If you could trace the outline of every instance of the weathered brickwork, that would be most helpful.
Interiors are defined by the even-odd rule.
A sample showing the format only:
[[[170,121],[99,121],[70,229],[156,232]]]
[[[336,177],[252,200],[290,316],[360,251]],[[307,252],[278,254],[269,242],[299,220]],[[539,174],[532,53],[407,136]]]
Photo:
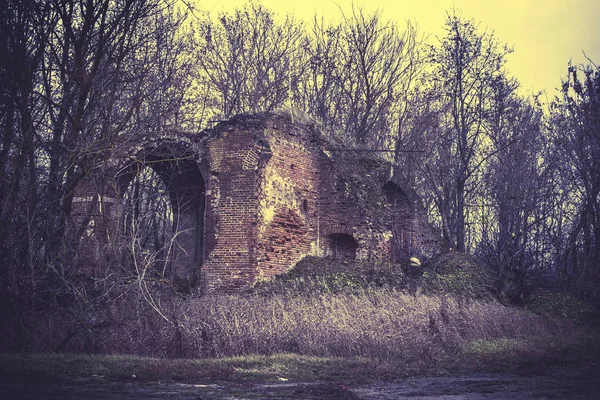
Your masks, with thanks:
[[[287,271],[307,255],[336,257],[344,260],[375,259],[402,262],[412,255],[430,255],[439,249],[438,238],[426,222],[426,216],[414,193],[400,186],[388,164],[371,156],[344,153],[327,142],[312,124],[296,123],[288,116],[276,114],[239,115],[186,142],[180,149],[168,143],[150,146],[141,144],[137,149],[138,166],[145,163],[155,169],[165,182],[172,199],[174,213],[185,217],[186,236],[179,243],[184,255],[173,266],[173,278],[191,282],[207,290],[236,290]],[[83,238],[96,238],[96,251],[110,243],[111,229],[118,217],[119,198],[135,171],[130,161],[127,167],[119,166],[125,162],[117,157],[106,168],[82,180],[75,195],[72,217],[74,227],[105,218],[108,222],[95,222],[96,233],[83,229]],[[102,210],[93,203],[104,198]]]
[[[256,280],[258,270],[256,261],[257,243],[256,239],[258,210],[259,171],[262,158],[265,157],[257,146],[256,132],[241,125],[230,124],[223,127],[219,134],[206,140],[203,144],[208,148],[210,170],[208,203],[210,208],[207,212],[210,216],[207,221],[207,226],[212,226],[212,233],[208,233],[207,241],[209,245],[205,249],[205,261],[202,267],[203,280],[208,289],[236,289]]]
[[[317,220],[317,185],[318,163],[315,154],[315,146],[311,145],[312,133],[291,124],[286,119],[276,119],[267,125],[264,134],[271,150],[271,156],[262,171],[259,198],[259,221],[257,238],[259,251],[257,263],[262,279],[284,272],[308,254],[316,254]]]

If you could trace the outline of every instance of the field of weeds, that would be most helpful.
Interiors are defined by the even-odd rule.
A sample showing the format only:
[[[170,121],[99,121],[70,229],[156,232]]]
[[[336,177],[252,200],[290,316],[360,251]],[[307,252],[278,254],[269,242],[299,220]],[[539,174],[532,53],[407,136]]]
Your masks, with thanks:
[[[530,370],[551,365],[564,365],[593,360],[600,352],[600,339],[592,330],[563,318],[552,318],[486,301],[462,301],[446,296],[412,296],[387,290],[372,290],[359,294],[324,294],[317,296],[249,295],[209,296],[199,301],[183,302],[177,328],[155,320],[143,330],[112,332],[132,344],[150,342],[156,344],[152,358],[125,356],[90,356],[70,354],[0,355],[0,376],[3,380],[68,381],[75,379],[104,379],[183,382],[206,381],[278,381],[291,379],[301,381],[350,379],[354,382],[369,380],[393,380],[403,376],[453,374],[457,373]],[[177,346],[188,360],[165,358],[164,347]],[[100,353],[118,353],[118,345],[113,344]]]
[[[521,340],[551,335],[557,332],[572,332],[574,328],[569,321],[544,317],[522,310],[506,307],[496,302],[460,300],[448,296],[412,296],[392,291],[372,289],[361,294],[325,294],[309,296],[287,296],[282,294],[270,296],[213,296],[204,298],[201,303],[193,303],[183,310],[181,323],[186,333],[186,346],[191,354],[213,357],[290,352],[306,355],[344,357],[363,357],[383,360],[402,359],[408,362],[415,360],[425,361],[469,351],[473,342],[505,340]]]
[[[39,353],[51,352],[101,354],[124,354],[156,358],[179,359],[230,360],[213,362],[217,376],[228,376],[243,370],[238,364],[263,356],[257,375],[273,378],[282,373],[308,374],[309,379],[344,374],[342,370],[352,363],[354,372],[377,378],[425,373],[434,374],[460,370],[496,370],[578,362],[591,359],[600,354],[600,338],[592,319],[568,318],[568,308],[580,308],[580,302],[562,302],[564,307],[556,307],[557,296],[550,309],[543,306],[549,302],[537,299],[535,310],[501,304],[486,291],[489,284],[484,275],[469,267],[460,268],[460,275],[448,269],[443,276],[439,271],[425,271],[435,278],[423,283],[416,295],[410,295],[402,288],[406,281],[401,271],[388,267],[318,265],[311,263],[287,275],[243,293],[182,297],[169,295],[167,290],[149,286],[140,295],[139,286],[126,284],[118,288],[119,296],[103,302],[80,302],[80,308],[59,308],[44,312],[32,313],[17,324],[5,324],[4,352]],[[224,361],[227,368],[217,368]]]

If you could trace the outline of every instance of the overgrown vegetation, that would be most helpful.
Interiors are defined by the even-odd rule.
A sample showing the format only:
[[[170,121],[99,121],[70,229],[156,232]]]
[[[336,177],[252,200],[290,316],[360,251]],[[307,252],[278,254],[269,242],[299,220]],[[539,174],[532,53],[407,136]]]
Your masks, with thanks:
[[[305,258],[286,274],[280,275],[269,281],[258,283],[250,292],[268,295],[274,294],[297,295],[311,295],[343,293],[348,294],[360,294],[371,288],[393,289],[400,290],[405,287],[407,278],[405,272],[400,266],[389,263],[357,262],[343,261],[338,259],[314,257],[309,256]]]
[[[353,262],[343,261],[332,258],[306,257],[287,273],[276,277],[270,281],[258,284],[252,289],[252,293],[271,293],[300,295],[337,293],[360,294],[370,289],[387,289],[407,293],[411,292],[410,288],[414,284],[420,294],[448,296],[459,298],[490,300],[498,295],[495,284],[493,271],[477,262],[474,258],[463,253],[452,252],[437,256],[425,262],[418,276],[410,276],[407,265],[388,262],[357,261]],[[411,282],[414,278],[418,282]]]
[[[552,336],[551,332],[573,333],[573,324],[567,320],[540,316],[526,311],[503,306],[497,303],[465,299],[461,300],[445,296],[412,296],[388,290],[371,289],[359,294],[326,294],[307,296],[274,295],[270,296],[234,296],[205,298],[203,304],[187,307],[182,324],[187,327],[189,335],[185,344],[192,354],[205,354],[209,356],[225,356],[290,352],[306,355],[344,357],[362,357],[381,360],[403,360],[408,363],[418,363],[453,356],[474,340],[493,341],[501,339],[521,340]]]
[[[167,357],[251,357],[293,352],[287,365],[349,365],[349,358],[370,371],[372,358],[403,371],[457,363],[545,361],[593,354],[599,340],[581,324],[594,318],[595,309],[578,297],[598,300],[600,284],[600,74],[597,65],[572,66],[555,101],[543,105],[538,97],[526,99],[517,94],[518,83],[503,68],[510,49],[455,11],[446,15],[446,35],[430,47],[425,47],[411,24],[403,32],[396,24],[359,10],[331,26],[317,20],[309,30],[290,17],[281,21],[262,5],[250,3],[240,10],[199,21],[190,29],[187,10],[170,2],[138,0],[0,1],[0,303],[2,351],[121,353]],[[210,125],[209,121],[242,112],[275,109],[285,105],[296,106],[314,115],[326,135],[342,134],[337,143],[372,150],[390,150],[388,160],[402,166],[407,183],[417,189],[450,246],[476,254],[489,268],[460,253],[430,261],[423,268],[416,297],[408,293],[412,278],[404,268],[390,264],[358,263],[341,264],[331,260],[306,260],[287,275],[238,295],[181,298],[157,272],[151,277],[145,272],[165,270],[154,261],[161,258],[168,226],[171,222],[168,201],[147,202],[148,229],[130,242],[156,234],[153,257],[145,254],[143,245],[107,261],[105,276],[87,276],[74,262],[85,226],[68,226],[77,183],[137,139],[182,129],[195,132]],[[138,179],[128,194],[145,200],[159,198],[156,173],[147,175],[151,192],[139,194],[146,182]],[[246,360],[223,361],[225,377]],[[3,361],[27,365],[27,357],[3,357]],[[140,255],[141,266],[124,264]],[[525,305],[514,309],[495,300]],[[70,362],[68,357],[55,356],[56,363]],[[126,358],[115,358],[117,364],[130,365]],[[535,274],[537,287],[527,278]],[[367,185],[364,195],[374,195]]]
[[[82,336],[95,345],[93,351],[103,353],[133,353],[155,357],[175,355],[195,360],[174,360],[125,356],[41,355],[0,355],[0,378],[15,381],[58,381],[78,379],[96,379],[181,381],[196,382],[294,379],[298,380],[347,379],[395,379],[405,375],[528,368],[543,364],[572,363],[594,358],[600,350],[600,339],[596,333],[565,318],[538,315],[526,310],[507,307],[496,302],[455,298],[448,296],[410,296],[393,290],[369,289],[361,293],[328,293],[305,295],[277,294],[214,296],[162,305],[179,314],[170,316],[177,326],[171,325],[157,315],[145,310],[144,324],[138,324],[139,318],[126,320],[115,326],[90,326],[88,332],[79,332],[63,350],[81,351]],[[46,334],[34,334],[47,349],[58,332],[51,330]],[[54,316],[46,321],[56,329],[74,322],[63,319],[60,324]]]
[[[559,362],[565,354],[570,354],[564,361],[595,355],[600,338],[591,331],[589,320],[568,318],[572,316],[585,316],[593,321],[590,308],[580,309],[581,303],[563,304],[561,309],[535,308],[535,301],[529,309],[503,305],[493,298],[493,292],[476,265],[465,266],[473,260],[463,255],[453,255],[434,262],[426,269],[428,274],[416,296],[408,293],[406,277],[401,268],[389,265],[343,263],[332,259],[308,259],[286,274],[242,294],[181,298],[172,296],[157,286],[148,292],[154,303],[150,304],[147,298],[138,297],[137,285],[113,282],[121,295],[116,299],[97,299],[95,305],[88,301],[85,307],[32,313],[30,319],[20,320],[24,330],[15,329],[23,346],[20,350],[135,354],[145,356],[187,358],[208,358],[266,356],[288,354],[325,359],[379,360],[405,372],[424,371],[463,362],[515,366],[525,361],[518,359],[526,354],[528,360]],[[26,328],[44,326],[44,333]]]
[[[555,99],[544,104],[540,97],[523,98],[517,91],[519,84],[504,68],[512,48],[455,9],[446,12],[445,34],[433,43],[425,43],[412,23],[402,27],[378,14],[355,8],[330,24],[317,17],[311,24],[286,16],[279,16],[256,1],[216,16],[191,13],[189,3],[133,0],[53,1],[5,2],[1,7],[0,79],[2,91],[0,110],[0,246],[0,277],[5,297],[35,298],[48,282],[76,276],[79,239],[88,226],[69,226],[76,184],[116,154],[125,151],[141,137],[158,137],[174,130],[197,133],[217,120],[244,112],[269,111],[294,106],[310,114],[327,137],[336,137],[341,146],[383,151],[385,159],[400,166],[406,185],[416,190],[451,247],[476,254],[497,269],[496,275],[518,277],[534,272],[559,288],[598,298],[599,276],[599,155],[598,125],[600,76],[596,65],[569,66],[569,73]],[[139,198],[160,197],[163,210],[156,215],[168,215],[168,196],[160,192],[156,176],[139,192]],[[168,235],[156,235],[153,248],[169,248]],[[147,225],[167,227],[173,221],[156,217]],[[362,195],[374,194],[367,185]],[[153,232],[140,232],[141,239]]]
[[[119,355],[96,355],[47,353],[27,354],[0,354],[0,382],[20,383],[39,382],[94,382],[113,381],[144,382],[182,382],[206,384],[222,382],[259,382],[263,381],[280,382],[337,381],[350,380],[354,383],[376,380],[393,380],[416,375],[447,375],[461,373],[491,371],[530,371],[550,365],[566,365],[594,359],[600,349],[600,343],[597,336],[577,329],[572,335],[547,335],[535,338],[487,339],[473,340],[448,353],[441,351],[430,353],[424,350],[422,358],[371,359],[360,357],[309,356],[292,353],[196,359],[176,359]]]

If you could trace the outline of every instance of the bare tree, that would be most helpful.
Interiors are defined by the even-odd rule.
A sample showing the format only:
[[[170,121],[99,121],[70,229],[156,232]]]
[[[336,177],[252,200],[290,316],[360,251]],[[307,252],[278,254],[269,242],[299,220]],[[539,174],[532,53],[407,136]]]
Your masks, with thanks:
[[[554,165],[548,154],[545,142],[548,138],[543,131],[541,107],[535,98],[527,102],[516,94],[517,82],[501,76],[492,81],[490,104],[486,125],[486,131],[492,150],[490,158],[483,175],[482,186],[486,187],[478,209],[481,219],[477,224],[481,238],[478,246],[479,254],[497,273],[499,278],[498,282],[504,298],[513,301],[519,301],[526,292],[525,277],[534,270],[541,268],[541,262],[548,249],[542,238],[543,226],[546,220],[541,211],[543,203],[551,193],[552,186],[548,184]]]
[[[211,89],[209,93],[213,100],[214,113],[226,118],[245,112],[270,111],[283,106],[287,101],[292,99],[294,88],[298,86],[303,74],[303,48],[305,44],[302,25],[296,22],[290,15],[281,22],[277,22],[276,16],[262,5],[249,2],[241,9],[236,10],[232,13],[221,13],[216,20],[210,19],[200,22],[200,41],[197,52],[197,61],[203,71],[199,79],[205,79]]]
[[[50,263],[62,254],[61,243],[64,237],[65,219],[70,212],[72,192],[78,180],[103,162],[113,151],[134,138],[143,135],[155,135],[178,123],[178,114],[185,91],[189,58],[184,58],[185,42],[177,32],[185,16],[176,14],[172,6],[159,0],[150,1],[130,0],[119,1],[103,0],[84,2],[56,0],[52,5],[59,18],[59,29],[54,30],[46,50],[41,68],[40,96],[44,99],[47,128],[41,134],[45,141],[48,161],[45,200],[47,217],[45,222],[47,238],[45,260]]]
[[[180,110],[185,101],[191,57],[186,56],[189,43],[180,29],[185,18],[172,4],[163,1],[119,0],[95,0],[91,1],[53,0],[49,1],[11,1],[0,4],[2,40],[0,44],[0,126],[2,130],[0,154],[0,182],[5,190],[0,191],[0,257],[3,285],[16,295],[25,294],[35,296],[38,291],[51,290],[47,280],[60,281],[57,276],[67,277],[80,239],[69,236],[67,217],[70,213],[74,190],[80,178],[97,168],[114,152],[128,147],[127,143],[142,136],[159,134],[184,122]]]
[[[554,102],[554,113],[552,121],[555,131],[556,148],[560,156],[563,190],[569,192],[568,201],[563,207],[565,213],[576,209],[570,224],[564,232],[564,246],[557,263],[563,268],[563,278],[570,286],[577,285],[589,294],[598,295],[597,284],[600,269],[600,71],[597,66],[570,66],[568,79],[563,82],[561,97]]]
[[[40,123],[40,98],[36,94],[40,65],[52,31],[56,24],[57,18],[50,5],[42,2],[34,2],[8,1],[0,5],[0,74],[0,133],[2,137],[0,145],[0,221],[0,276],[6,277],[9,273],[9,269],[15,270],[22,269],[32,270],[41,243],[36,227],[40,219],[36,214],[39,194],[38,179],[38,169],[39,155],[35,153],[39,146],[38,128]]]
[[[361,9],[353,9],[351,16],[344,16],[342,24],[328,26],[316,18],[310,36],[308,74],[302,88],[302,103],[309,112],[318,117],[327,129],[344,131],[346,138],[362,146],[369,146],[374,148],[393,147],[399,127],[399,121],[407,103],[406,95],[420,66],[420,54],[416,28],[409,23],[405,31],[401,31],[397,25],[389,21],[382,21],[380,13],[368,14]]]
[[[437,122],[441,124],[436,130],[440,136],[436,138],[428,159],[423,166],[440,215],[445,236],[456,249],[463,251],[467,249],[466,242],[467,207],[470,195],[478,189],[477,179],[490,155],[490,150],[486,143],[485,121],[490,107],[492,84],[501,75],[506,56],[511,50],[505,46],[500,46],[493,33],[478,33],[477,27],[473,21],[466,21],[454,11],[446,17],[446,36],[442,38],[431,59],[433,70],[431,90],[439,91],[439,97],[433,96],[439,103]]]
[[[78,178],[93,166],[89,163],[96,157],[102,158],[101,151],[119,134],[119,128],[126,128],[132,113],[113,113],[117,100],[134,93],[141,83],[139,79],[133,79],[126,67],[145,40],[142,21],[157,11],[158,3],[129,0],[121,2],[103,1],[78,2],[55,0],[52,5],[59,18],[59,28],[53,31],[42,65],[42,78],[40,94],[46,103],[45,113],[48,123],[47,131],[42,133],[47,143],[48,165],[45,199],[47,204],[45,234],[47,238],[45,261],[52,262],[61,254],[61,242],[64,237],[65,218],[70,213],[71,195]],[[124,90],[127,84],[131,90]]]

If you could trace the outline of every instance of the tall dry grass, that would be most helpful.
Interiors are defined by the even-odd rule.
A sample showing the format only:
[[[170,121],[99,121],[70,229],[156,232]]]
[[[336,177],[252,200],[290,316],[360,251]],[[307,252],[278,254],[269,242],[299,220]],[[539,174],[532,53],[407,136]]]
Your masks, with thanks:
[[[410,365],[435,365],[450,360],[466,363],[482,354],[488,360],[508,355],[516,359],[531,355],[540,359],[550,355],[587,353],[589,344],[597,346],[600,339],[572,320],[536,314],[525,309],[509,307],[492,300],[437,294],[411,296],[393,288],[351,287],[350,291],[326,291],[321,281],[309,295],[283,291],[269,293],[262,291],[232,295],[214,295],[183,298],[173,296],[158,287],[152,290],[152,296],[141,296],[135,285],[125,284],[113,290],[120,295],[96,302],[82,302],[80,307],[61,307],[38,313],[25,314],[23,318],[4,324],[3,340],[0,344],[0,351],[41,352],[82,352],[100,354],[131,354],[156,357],[195,358],[278,354],[289,353],[311,356],[375,359]]]
[[[456,354],[468,348],[470,343],[503,339],[520,339],[546,336],[552,333],[568,332],[573,328],[568,321],[548,318],[493,302],[464,301],[444,296],[411,296],[387,290],[370,290],[360,294],[323,294],[316,296],[291,296],[281,295],[265,296],[239,295],[206,297],[196,303],[189,303],[182,311],[180,322],[184,336],[185,355],[215,357],[254,354],[271,354],[287,352],[318,356],[359,357],[382,359],[426,360]]]

